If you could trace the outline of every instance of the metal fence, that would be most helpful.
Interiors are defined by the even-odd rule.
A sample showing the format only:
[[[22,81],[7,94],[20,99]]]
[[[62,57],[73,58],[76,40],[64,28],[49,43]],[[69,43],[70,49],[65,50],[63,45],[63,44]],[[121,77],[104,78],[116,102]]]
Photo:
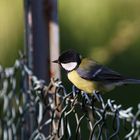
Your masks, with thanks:
[[[29,70],[24,61],[24,59],[19,59],[21,60],[16,60],[14,66],[8,68],[4,68],[0,65],[0,108],[1,106],[0,115],[0,139],[3,140],[60,140],[58,139],[67,140],[73,139],[80,140],[120,140],[124,139],[129,140],[140,140],[140,103],[138,106],[138,110],[135,115],[132,112],[133,107],[124,110],[121,105],[117,105],[114,100],[110,100],[104,101],[100,94],[93,97],[88,96],[87,94],[80,91],[74,87],[72,87],[72,91],[68,94],[66,89],[63,85],[61,81],[57,80],[51,79],[49,85],[45,85],[44,81],[39,79]]]

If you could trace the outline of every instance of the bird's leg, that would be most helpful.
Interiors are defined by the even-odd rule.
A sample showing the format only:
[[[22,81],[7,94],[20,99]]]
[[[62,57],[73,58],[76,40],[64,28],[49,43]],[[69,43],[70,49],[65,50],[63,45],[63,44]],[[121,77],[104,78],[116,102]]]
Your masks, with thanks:
[[[82,100],[83,98],[83,103],[86,104],[91,104],[91,101],[87,94],[88,93],[86,93],[83,91],[81,91],[82,97],[83,97]]]
[[[100,99],[99,93],[100,95],[99,91],[95,91],[97,90],[93,91],[93,95],[95,98],[95,100],[96,98],[98,102],[102,101]]]
[[[93,96],[94,94],[94,96],[97,100],[97,101],[101,103],[103,108],[105,107],[105,104],[101,95],[99,91],[94,91]]]
[[[99,92],[95,90],[94,92],[93,90],[92,100],[92,104],[91,102],[93,113],[93,117],[94,115],[94,105],[96,101],[100,102],[100,100],[98,96],[98,94]]]
[[[80,91],[77,87],[73,85],[72,88],[73,93],[72,91],[73,95],[73,97],[76,97],[74,96],[80,92]]]

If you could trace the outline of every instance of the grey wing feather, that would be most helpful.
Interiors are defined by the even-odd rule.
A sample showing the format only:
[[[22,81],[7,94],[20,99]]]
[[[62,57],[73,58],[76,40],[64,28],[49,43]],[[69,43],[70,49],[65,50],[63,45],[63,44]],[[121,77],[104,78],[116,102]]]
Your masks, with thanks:
[[[80,68],[80,66],[77,70],[78,74],[85,79],[96,81],[109,82],[118,82],[126,79],[125,77],[119,74],[119,73],[112,70],[108,68],[101,65],[95,64],[97,65],[92,66],[92,64],[88,70],[86,69],[88,68],[82,68],[84,67]]]
[[[101,80],[105,81],[118,82],[123,80],[126,79],[126,78],[117,72],[114,71],[106,67],[102,67],[102,70],[100,71],[101,72],[96,75],[95,76],[94,78],[96,79],[97,77],[97,80],[103,81]]]

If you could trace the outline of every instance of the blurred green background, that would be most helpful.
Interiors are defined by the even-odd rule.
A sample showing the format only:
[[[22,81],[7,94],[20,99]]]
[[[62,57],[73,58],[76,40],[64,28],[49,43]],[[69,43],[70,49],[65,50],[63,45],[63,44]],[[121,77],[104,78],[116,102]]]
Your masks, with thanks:
[[[138,0],[86,0],[59,0],[59,12],[60,34],[60,41],[61,51],[71,48],[75,49],[79,52],[84,56],[93,58],[97,61],[103,64],[107,65],[113,69],[125,75],[140,79],[140,13],[140,1]],[[24,36],[24,26],[23,1],[15,0],[14,1],[8,0],[1,0],[0,3],[0,63],[4,66],[11,66],[16,58],[18,58],[18,51],[23,48],[24,42],[23,38]],[[118,104],[122,104],[127,107],[130,106],[135,106],[135,109],[140,99],[140,85],[129,85],[118,88],[110,93],[104,95],[104,98],[108,98],[115,99]],[[70,83],[66,80],[66,76],[64,75],[65,82],[63,83],[67,86]]]
[[[23,14],[23,1],[21,0],[13,0],[15,1],[7,0],[0,0],[0,64],[4,66],[4,67],[9,66],[11,66],[14,62],[17,57],[18,59],[18,51],[22,49],[24,44],[23,41],[23,37],[24,35],[23,30],[24,23]]]
[[[60,33],[60,42],[61,50],[65,50],[69,48],[75,49],[83,55],[83,56],[90,57],[103,64],[107,65],[113,69],[125,75],[140,79],[140,18],[140,1],[136,0],[85,0],[72,0],[68,1],[64,0],[59,0],[59,11]],[[129,86],[124,86],[116,89],[105,95],[104,94],[104,98],[108,98],[115,99],[118,104],[122,104],[126,107],[131,106],[135,106],[135,109],[140,101],[140,85],[127,85]]]

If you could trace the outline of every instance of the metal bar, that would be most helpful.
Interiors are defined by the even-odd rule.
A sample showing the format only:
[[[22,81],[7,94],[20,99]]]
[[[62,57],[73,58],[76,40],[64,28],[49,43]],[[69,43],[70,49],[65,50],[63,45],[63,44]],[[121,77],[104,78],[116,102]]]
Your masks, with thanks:
[[[50,58],[49,51],[49,47],[50,49],[49,42],[49,37],[48,22],[46,22],[45,15],[46,15],[45,10],[46,0],[32,0],[31,3],[32,11],[32,15],[33,29],[32,27],[33,35],[33,71],[36,76],[40,79],[43,79],[47,82],[45,83],[49,83],[50,79],[50,69],[49,56]]]
[[[48,84],[50,80],[51,77],[55,77],[60,78],[60,73],[58,65],[54,65],[50,62],[58,57],[59,55],[59,31],[58,26],[57,5],[57,0],[25,0],[25,24],[26,30],[25,34],[26,39],[25,43],[26,45],[25,49],[27,56],[28,67],[32,70],[34,75],[36,75],[38,79],[43,79]],[[29,117],[32,118],[31,122],[30,120],[30,125],[28,126],[31,132],[30,133],[34,130],[35,125],[33,121],[33,118],[34,113],[32,112]],[[43,129],[43,131],[47,137],[48,134],[49,136],[49,126],[48,126]],[[46,119],[42,121],[42,123],[46,121],[50,116],[47,112],[45,116]],[[30,81],[25,81],[28,82],[29,88],[30,90]],[[45,102],[48,103],[47,99]]]

